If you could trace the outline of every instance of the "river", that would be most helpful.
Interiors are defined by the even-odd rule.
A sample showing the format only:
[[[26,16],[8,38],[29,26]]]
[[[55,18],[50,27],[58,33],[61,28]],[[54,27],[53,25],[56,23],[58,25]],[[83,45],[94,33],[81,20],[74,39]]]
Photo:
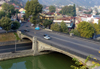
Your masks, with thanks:
[[[0,62],[0,69],[73,69],[69,66],[74,65],[74,63],[71,58],[63,54],[57,53],[51,53],[49,54],[37,56],[36,56],[32,57],[34,56],[19,58],[9,60],[1,61]]]

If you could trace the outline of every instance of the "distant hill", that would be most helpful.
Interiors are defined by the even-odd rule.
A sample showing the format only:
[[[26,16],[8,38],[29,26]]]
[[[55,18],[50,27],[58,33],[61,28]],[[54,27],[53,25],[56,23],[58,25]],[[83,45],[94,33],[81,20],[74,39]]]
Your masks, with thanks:
[[[55,5],[63,5],[74,4],[75,2],[76,5],[85,6],[89,6],[100,5],[100,0],[40,0],[38,1],[42,4],[49,5],[57,4]]]
[[[74,4],[75,2],[76,5],[85,6],[89,6],[100,5],[100,0],[38,0],[41,4],[48,5],[52,5],[56,4],[57,5],[63,5]],[[23,0],[26,1],[28,0]]]
[[[81,6],[89,6],[100,5],[100,0],[38,0],[41,4],[46,5],[54,5],[54,4],[58,5],[62,5],[75,4]],[[20,0],[18,1],[26,2],[28,0]]]
[[[19,7],[24,7],[24,6],[26,2],[26,0],[10,0],[10,3],[16,3],[14,4],[21,6]]]

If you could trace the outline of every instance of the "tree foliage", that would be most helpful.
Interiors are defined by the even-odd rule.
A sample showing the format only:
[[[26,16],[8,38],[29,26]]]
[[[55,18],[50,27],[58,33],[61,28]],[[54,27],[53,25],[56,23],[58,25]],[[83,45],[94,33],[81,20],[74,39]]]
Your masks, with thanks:
[[[3,11],[0,11],[0,19],[6,15],[7,14]]]
[[[2,17],[2,19],[0,21],[0,25],[4,30],[9,31],[11,28],[11,24],[12,24],[11,20],[7,17]]]
[[[56,11],[56,7],[51,5],[50,7],[49,5],[49,11],[51,12],[55,12]]]
[[[15,30],[19,28],[20,27],[20,23],[18,21],[14,21],[12,24],[12,28],[11,29]]]
[[[93,34],[94,34],[94,30],[92,25],[90,23],[83,21],[84,22],[80,22],[78,25],[78,28],[77,29],[81,36],[82,37],[88,38],[92,38]]]
[[[52,21],[50,20],[44,20],[43,23],[44,27],[46,28],[52,24]]]
[[[15,10],[14,6],[6,3],[5,3],[2,5],[2,9],[8,14],[9,13],[13,15],[15,14]]]
[[[74,33],[74,35],[79,36],[80,36],[80,34],[76,29],[72,29],[70,32],[70,33]]]
[[[67,6],[63,7],[61,11],[60,12],[61,14],[66,15],[72,16],[76,16],[76,10],[75,5],[73,6]]]
[[[14,14],[18,13],[18,10],[15,10],[14,6],[6,3],[5,2],[2,6],[3,12],[6,14],[3,16],[7,15],[5,16],[11,18],[11,15],[16,15]]]
[[[97,25],[96,22],[93,26],[95,30],[95,32],[97,35],[100,34],[100,20],[99,20]]]
[[[92,12],[92,10],[88,12],[83,12],[86,14],[91,14]]]
[[[71,64],[71,68],[76,69],[88,69],[86,68],[90,69],[94,68],[96,66],[100,66],[100,64],[99,63],[95,63],[95,61],[92,66],[87,66],[87,62],[90,60],[91,56],[89,55],[84,62],[79,61],[78,59],[74,58],[71,60],[75,61],[76,66],[72,65]]]
[[[62,21],[60,25],[61,29],[61,32],[68,33],[68,29],[67,25],[63,22]]]
[[[60,32],[60,25],[59,27],[58,23],[53,24],[51,26],[51,30]]]
[[[34,23],[32,24],[37,24],[37,21],[39,16],[38,16],[41,11],[42,13],[42,5],[37,1],[39,0],[32,0],[30,1],[28,0],[25,6],[26,14],[25,14],[28,19],[30,15],[31,17],[30,22]]]
[[[27,19],[30,15],[29,12],[30,1],[28,0],[26,3],[25,8],[26,12],[25,10],[25,15]]]

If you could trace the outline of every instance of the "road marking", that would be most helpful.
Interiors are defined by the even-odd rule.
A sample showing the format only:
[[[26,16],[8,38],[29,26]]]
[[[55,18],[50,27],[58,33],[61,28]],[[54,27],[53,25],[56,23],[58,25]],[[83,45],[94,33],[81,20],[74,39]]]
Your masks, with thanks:
[[[82,47],[91,49],[97,51],[99,51],[100,49],[95,49],[92,47],[88,47],[90,46],[83,45],[79,43],[72,42],[67,40],[58,38],[51,36],[50,37],[63,41],[68,42],[73,44],[78,45]],[[44,34],[39,33],[42,35]]]
[[[53,38],[63,41],[68,42],[73,44],[78,45],[82,47],[84,47],[97,51],[99,51],[100,49],[95,49],[91,47],[84,45],[83,45],[79,43],[72,42],[67,40],[62,39],[51,36]]]
[[[96,51],[99,51],[100,49],[95,49],[92,47],[88,47],[90,46],[83,45],[79,43],[72,42],[67,40],[58,38],[51,36],[50,37],[63,41],[68,42],[73,44],[78,45],[82,47],[88,48]],[[42,33],[41,35],[43,35]]]
[[[85,52],[74,49],[64,45],[58,44],[60,43],[55,43],[55,42],[48,40],[44,40],[47,42],[49,42],[49,43],[57,45],[59,47],[62,47],[63,45],[63,48],[66,48],[72,51],[78,53],[86,55],[84,56],[92,55],[92,54]],[[43,39],[40,37],[38,37],[39,39],[43,40],[45,39]],[[48,43],[46,43],[46,44],[47,44]],[[56,48],[56,47],[55,46],[55,48]],[[60,48],[58,48],[58,49],[59,49]],[[61,50],[62,50],[62,49],[61,48]],[[98,52],[97,51],[97,53],[98,53]]]

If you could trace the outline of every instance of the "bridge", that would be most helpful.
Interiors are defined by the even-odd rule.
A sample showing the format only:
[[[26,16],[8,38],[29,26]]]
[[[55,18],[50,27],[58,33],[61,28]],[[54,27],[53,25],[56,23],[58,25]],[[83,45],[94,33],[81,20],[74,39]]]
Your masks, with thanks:
[[[75,37],[74,36],[70,37],[71,36],[60,33],[52,32],[41,30],[38,31],[33,29],[30,29],[30,32],[25,32],[17,31],[18,36],[22,39],[27,38],[32,41],[32,50],[34,50],[34,54],[35,56],[40,54],[41,52],[46,51],[55,51],[66,55],[71,57],[72,59],[73,57],[78,59],[83,62],[85,61],[83,60],[85,60],[87,56],[92,55],[91,58],[92,56],[92,60],[96,58],[98,62],[99,60],[100,62],[100,52],[99,54],[100,48],[100,42],[97,42],[92,40],[88,40],[83,38]],[[43,38],[43,34],[47,34],[51,36],[51,40],[46,40]],[[89,64],[92,62],[87,63]]]

